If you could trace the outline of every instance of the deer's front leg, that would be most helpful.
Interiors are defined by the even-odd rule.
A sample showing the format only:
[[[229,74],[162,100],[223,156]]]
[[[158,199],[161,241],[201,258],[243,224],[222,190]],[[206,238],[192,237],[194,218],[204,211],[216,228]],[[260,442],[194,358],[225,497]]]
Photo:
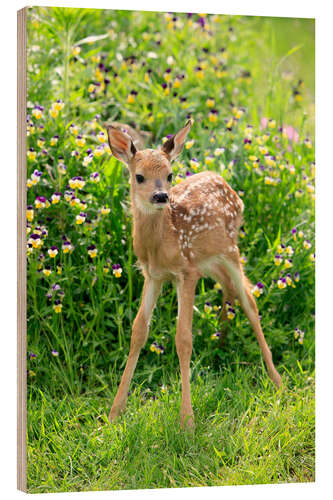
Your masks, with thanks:
[[[133,324],[132,331],[129,355],[123,375],[115,398],[109,415],[109,421],[113,421],[124,409],[126,405],[130,383],[142,348],[145,344],[148,336],[148,332],[151,315],[157,300],[161,287],[161,282],[147,278],[145,280],[141,302],[139,310]]]
[[[176,347],[180,365],[182,388],[181,423],[190,428],[194,426],[193,412],[191,403],[190,386],[190,362],[192,351],[192,326],[193,308],[195,292],[198,277],[196,276],[187,277],[177,285],[178,303],[178,319],[176,335]]]

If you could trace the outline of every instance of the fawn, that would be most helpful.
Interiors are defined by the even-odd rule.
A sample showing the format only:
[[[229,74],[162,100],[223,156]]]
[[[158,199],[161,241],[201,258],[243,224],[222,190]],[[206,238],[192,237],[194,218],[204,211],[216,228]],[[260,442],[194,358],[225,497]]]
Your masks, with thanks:
[[[180,365],[182,389],[181,424],[192,428],[194,423],[190,392],[190,361],[192,350],[192,320],[196,283],[201,276],[209,276],[222,284],[223,294],[222,321],[226,319],[225,305],[227,301],[233,303],[237,297],[256,335],[270,378],[278,388],[281,383],[281,378],[275,367],[261,327],[255,300],[251,291],[251,285],[244,273],[240,260],[237,242],[238,230],[242,222],[243,202],[220,175],[209,171],[194,174],[172,188],[171,161],[180,154],[192,124],[190,119],[181,130],[167,140],[160,149],[137,150],[128,131],[107,126],[109,145],[114,156],[129,167],[130,175],[130,191],[133,219],[133,238],[134,250],[141,266],[145,281],[142,294],[141,304],[133,325],[128,359],[109,417],[111,423],[126,406],[129,387],[141,350],[147,339],[150,319],[163,282],[171,279],[176,285],[178,300],[178,315],[175,342]]]

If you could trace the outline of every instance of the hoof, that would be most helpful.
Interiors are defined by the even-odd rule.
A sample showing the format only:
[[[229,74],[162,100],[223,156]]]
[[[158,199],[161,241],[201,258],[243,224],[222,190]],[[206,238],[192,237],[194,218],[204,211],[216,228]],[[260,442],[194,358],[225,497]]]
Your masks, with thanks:
[[[194,419],[194,415],[192,414],[188,414],[186,415],[182,415],[180,419],[181,427],[186,430],[193,431],[195,426]]]

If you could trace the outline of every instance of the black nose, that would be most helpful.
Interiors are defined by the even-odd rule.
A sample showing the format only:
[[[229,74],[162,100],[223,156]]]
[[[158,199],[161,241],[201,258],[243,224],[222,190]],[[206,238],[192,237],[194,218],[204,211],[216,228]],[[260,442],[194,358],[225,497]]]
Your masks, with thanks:
[[[152,201],[155,203],[166,203],[168,200],[168,194],[165,192],[157,192],[152,195]]]

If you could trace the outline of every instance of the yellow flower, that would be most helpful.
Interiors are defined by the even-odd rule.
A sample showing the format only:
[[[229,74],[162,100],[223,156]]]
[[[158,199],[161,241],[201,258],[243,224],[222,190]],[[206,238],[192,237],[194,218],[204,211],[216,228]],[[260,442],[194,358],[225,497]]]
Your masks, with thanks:
[[[26,212],[27,218],[27,219],[30,223],[33,220],[34,216],[34,212],[33,208],[29,208],[29,210],[28,208]]]
[[[210,108],[213,108],[215,104],[215,100],[211,98],[208,98],[206,101],[206,106]]]
[[[195,141],[193,140],[189,141],[188,140],[185,144],[185,148],[188,150],[189,149],[193,146]]]
[[[61,313],[62,309],[62,304],[60,303],[56,304],[55,305],[54,303],[53,308],[56,314],[57,312],[57,314]]]
[[[42,111],[38,108],[34,108],[32,112],[32,114],[36,119],[40,119],[42,116]]]
[[[76,224],[80,225],[81,224],[85,222],[86,218],[86,214],[82,212],[79,212],[81,213],[76,216]]]
[[[48,253],[51,258],[55,258],[58,253],[58,249],[55,247],[50,247],[52,248],[48,249]]]
[[[52,274],[52,270],[48,268],[44,268],[42,272],[43,272],[43,274],[47,276],[47,277],[51,275]]]
[[[105,206],[101,208],[101,211],[102,215],[108,215],[110,213],[111,209],[109,207],[105,207]]]
[[[49,111],[50,114],[52,118],[56,118],[59,114],[59,111],[57,109],[53,108],[52,107]]]
[[[72,53],[75,57],[79,55],[81,51],[81,48],[78,46],[74,46],[72,49]]]
[[[130,104],[134,103],[135,101],[135,96],[131,94],[129,94],[127,98],[127,102]]]
[[[36,152],[31,149],[30,148],[27,152],[28,159],[32,161],[34,161],[36,158]]]
[[[218,282],[217,281],[214,285],[214,288],[217,290],[222,290],[222,287],[220,283]]]
[[[80,147],[83,147],[85,143],[86,142],[84,137],[80,136],[77,136],[76,140],[76,144]]]

